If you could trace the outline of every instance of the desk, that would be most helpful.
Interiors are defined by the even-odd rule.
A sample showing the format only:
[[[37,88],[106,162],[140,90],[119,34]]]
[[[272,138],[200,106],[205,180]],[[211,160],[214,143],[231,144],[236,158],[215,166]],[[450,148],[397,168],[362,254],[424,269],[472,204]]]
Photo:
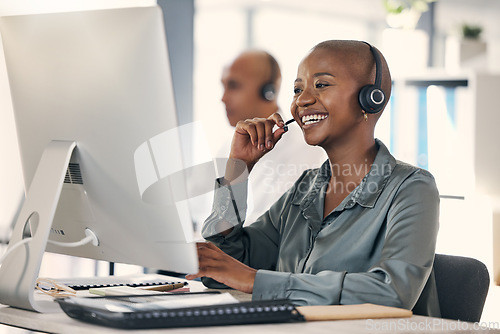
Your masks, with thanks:
[[[285,334],[296,333],[398,333],[416,332],[447,333],[451,332],[476,333],[500,333],[500,329],[496,330],[485,330],[476,324],[419,316],[413,316],[409,318],[382,319],[372,320],[352,320],[330,321],[295,323],[228,326],[224,326],[147,330],[127,330],[126,333],[174,333],[233,334],[237,332],[241,334],[268,333],[281,333]],[[92,333],[123,333],[123,330],[108,328],[77,321],[61,313],[44,314],[32,312],[0,305],[0,324],[30,329],[36,331],[55,333],[87,334]],[[250,295],[235,291],[230,291],[240,301],[250,300]],[[191,289],[195,291],[205,288],[198,282],[190,282]],[[0,333],[10,333],[6,326],[3,332],[0,328]],[[11,333],[19,333],[14,329]]]

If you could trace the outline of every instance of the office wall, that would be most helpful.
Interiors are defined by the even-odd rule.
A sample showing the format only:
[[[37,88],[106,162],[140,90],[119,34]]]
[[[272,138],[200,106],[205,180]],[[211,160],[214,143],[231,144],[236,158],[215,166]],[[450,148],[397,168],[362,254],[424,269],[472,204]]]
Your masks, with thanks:
[[[500,42],[500,1],[494,0],[438,0],[436,7],[435,21],[436,27],[435,54],[436,62],[436,66],[444,66],[445,52],[446,54],[445,44],[446,38],[458,34],[460,30],[460,24],[465,23],[479,25],[483,28],[482,38],[487,44],[487,63],[484,69],[495,72],[500,72]]]
[[[194,32],[194,0],[158,0],[158,4],[163,10],[166,33],[167,37],[172,76],[175,97],[179,123],[184,124],[189,123],[193,121],[193,80]]]

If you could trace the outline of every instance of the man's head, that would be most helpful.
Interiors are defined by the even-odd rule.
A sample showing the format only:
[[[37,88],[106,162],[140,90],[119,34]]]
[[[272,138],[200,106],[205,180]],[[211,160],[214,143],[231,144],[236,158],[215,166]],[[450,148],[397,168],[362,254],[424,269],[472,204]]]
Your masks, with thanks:
[[[224,92],[222,100],[226,107],[227,118],[232,126],[235,126],[238,121],[250,118],[259,117],[267,117],[278,110],[276,98],[281,84],[281,74],[279,66],[275,59],[271,55],[264,51],[256,50],[250,50],[242,53],[230,64],[224,69],[221,80],[224,87]],[[274,94],[268,92],[274,88]]]

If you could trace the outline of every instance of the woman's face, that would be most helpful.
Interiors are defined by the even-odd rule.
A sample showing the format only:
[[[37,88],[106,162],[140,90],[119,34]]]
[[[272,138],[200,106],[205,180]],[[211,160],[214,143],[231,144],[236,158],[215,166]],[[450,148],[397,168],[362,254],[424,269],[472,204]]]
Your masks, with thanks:
[[[294,95],[291,107],[292,115],[301,127],[306,141],[310,145],[317,145],[326,149],[335,144],[355,139],[357,131],[364,118],[358,102],[358,94],[361,87],[359,76],[356,72],[356,66],[348,56],[339,51],[334,51],[327,49],[316,49],[303,59],[298,68],[297,78],[294,84]]]

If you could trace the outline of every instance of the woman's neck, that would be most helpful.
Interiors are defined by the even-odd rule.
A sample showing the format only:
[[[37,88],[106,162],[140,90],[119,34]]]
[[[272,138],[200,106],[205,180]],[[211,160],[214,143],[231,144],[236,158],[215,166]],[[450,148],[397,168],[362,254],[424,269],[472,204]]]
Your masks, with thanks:
[[[338,183],[348,184],[357,186],[369,171],[375,159],[378,149],[378,148],[374,139],[371,145],[359,145],[358,143],[333,150],[327,152],[329,159],[331,170],[332,180]]]

